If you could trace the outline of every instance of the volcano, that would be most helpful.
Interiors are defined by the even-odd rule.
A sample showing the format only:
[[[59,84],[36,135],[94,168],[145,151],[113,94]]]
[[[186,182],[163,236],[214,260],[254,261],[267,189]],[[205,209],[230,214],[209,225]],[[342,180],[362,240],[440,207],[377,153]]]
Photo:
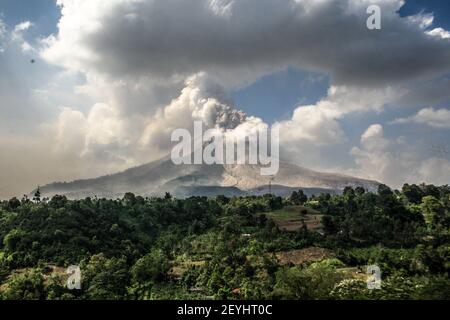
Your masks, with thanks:
[[[302,189],[307,195],[318,194],[322,192],[339,193],[347,186],[360,187],[370,191],[375,191],[380,183],[377,182],[334,173],[327,173],[310,170],[287,162],[280,161],[280,168],[278,174],[274,176],[260,176],[261,165],[174,165],[169,156],[159,160],[114,174],[91,179],[53,183],[39,188],[43,197],[51,197],[55,195],[64,195],[71,199],[79,199],[87,197],[95,197],[116,198],[121,197],[128,192],[143,196],[161,196],[168,192],[177,197],[202,196],[214,196],[219,195],[232,196],[259,195],[271,193],[281,196],[286,196],[295,190]]]

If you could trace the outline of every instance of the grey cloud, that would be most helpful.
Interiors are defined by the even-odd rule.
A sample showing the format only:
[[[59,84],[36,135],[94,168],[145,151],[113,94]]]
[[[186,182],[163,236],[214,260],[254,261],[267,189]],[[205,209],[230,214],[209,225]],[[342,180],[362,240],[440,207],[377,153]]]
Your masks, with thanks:
[[[103,1],[97,1],[101,13],[85,15],[91,20],[85,24],[83,8],[85,1],[74,2],[62,0],[64,6],[59,35],[42,54],[51,62],[98,72],[116,77],[133,77],[151,74],[155,77],[168,77],[179,74],[189,75],[201,71],[218,74],[224,82],[228,81],[235,84],[243,79],[250,81],[260,75],[291,65],[323,71],[330,74],[335,83],[366,85],[388,84],[401,80],[434,75],[450,68],[450,41],[425,33],[421,20],[401,18],[396,12],[403,3],[399,0],[377,0],[382,9],[382,31],[371,31],[366,28],[367,6],[374,1],[329,1],[287,0],[229,1],[202,0],[188,1],[175,0],[153,1],[115,1],[108,5]],[[76,37],[66,36],[75,31],[79,33]],[[84,50],[92,55],[81,54]]]

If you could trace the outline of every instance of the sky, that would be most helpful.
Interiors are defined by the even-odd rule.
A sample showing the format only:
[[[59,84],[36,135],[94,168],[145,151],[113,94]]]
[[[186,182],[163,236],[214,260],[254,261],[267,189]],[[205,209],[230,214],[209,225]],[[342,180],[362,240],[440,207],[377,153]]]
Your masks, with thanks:
[[[398,188],[404,183],[450,184],[450,6],[449,1],[423,0],[198,0],[193,1],[163,0],[0,0],[0,198],[19,196],[47,183],[99,176],[112,173],[155,160],[171,152],[170,133],[177,128],[192,128],[194,120],[202,120],[206,126],[230,131],[243,132],[267,125],[279,126],[281,155],[287,161],[316,170],[341,173],[376,180]],[[372,3],[381,7],[382,30],[368,30],[366,9]]]

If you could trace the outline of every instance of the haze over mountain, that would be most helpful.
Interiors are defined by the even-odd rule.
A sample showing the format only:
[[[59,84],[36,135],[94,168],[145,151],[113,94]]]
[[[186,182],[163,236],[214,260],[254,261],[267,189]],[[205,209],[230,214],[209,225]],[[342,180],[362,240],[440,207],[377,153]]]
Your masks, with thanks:
[[[282,161],[280,163],[280,169],[277,175],[273,177],[260,175],[260,165],[175,165],[168,156],[159,160],[115,174],[92,179],[50,184],[40,188],[42,196],[49,197],[57,194],[66,196],[73,199],[96,196],[110,198],[120,197],[129,192],[144,196],[160,196],[167,192],[179,197],[184,197],[196,195],[213,196],[221,194],[231,196],[272,193],[282,196],[288,195],[294,190],[303,189],[308,195],[317,194],[324,191],[331,192],[338,192],[347,186],[360,186],[371,191],[377,188],[378,182],[338,174],[317,172]]]

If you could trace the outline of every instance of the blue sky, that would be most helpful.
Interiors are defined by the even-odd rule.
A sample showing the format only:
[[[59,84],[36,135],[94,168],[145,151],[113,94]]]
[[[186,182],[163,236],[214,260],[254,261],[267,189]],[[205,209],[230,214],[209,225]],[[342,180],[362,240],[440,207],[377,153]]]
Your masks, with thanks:
[[[446,29],[450,28],[450,2],[443,0],[407,0],[406,4],[404,5],[400,11],[401,16],[405,16],[415,14],[421,11],[432,13],[434,13],[436,26],[438,25]]]
[[[60,17],[60,10],[57,8],[55,0],[20,1],[8,0],[0,0],[0,11],[5,23],[10,26],[14,26],[24,21],[32,21],[36,27],[33,33],[36,35],[46,36],[57,31],[56,27]]]
[[[354,0],[330,1],[314,10],[299,11],[297,20],[288,1],[260,0],[214,2],[201,0],[194,3],[174,0],[137,2],[93,0],[63,1],[66,11],[64,16],[54,0],[25,1],[0,0],[0,99],[0,143],[5,151],[0,159],[0,181],[16,181],[13,188],[10,183],[0,183],[0,195],[21,192],[47,182],[85,178],[114,172],[159,158],[168,152],[170,129],[200,117],[206,122],[215,121],[212,109],[233,119],[236,108],[268,125],[278,123],[283,130],[283,154],[291,162],[317,170],[334,171],[374,179],[396,186],[404,182],[423,182],[450,183],[449,126],[445,121],[450,115],[450,73],[448,43],[445,30],[450,30],[450,2],[433,0],[408,0],[398,13],[384,0],[382,10],[383,30],[370,33],[365,27],[366,11]],[[434,22],[423,29],[417,28],[421,15],[433,14]],[[355,14],[347,17],[343,4],[351,3]],[[411,16],[419,18],[408,29],[405,22]],[[28,156],[22,159],[20,150],[27,150]]]

